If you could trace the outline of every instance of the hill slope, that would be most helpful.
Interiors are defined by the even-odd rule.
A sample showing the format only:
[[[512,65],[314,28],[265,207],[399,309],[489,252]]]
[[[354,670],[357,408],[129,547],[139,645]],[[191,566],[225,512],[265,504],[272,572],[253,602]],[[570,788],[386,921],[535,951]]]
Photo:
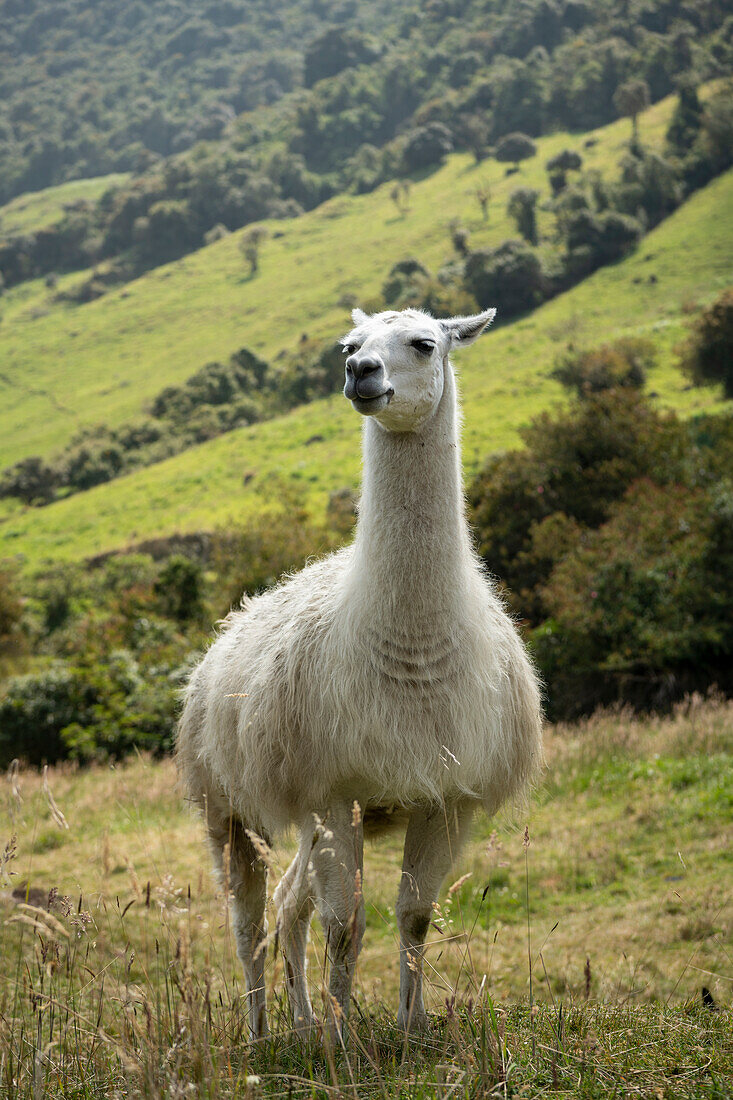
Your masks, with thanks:
[[[692,301],[714,297],[733,277],[733,175],[731,171],[697,194],[645,239],[638,253],[615,266],[607,267],[529,316],[496,331],[461,355],[459,364],[465,411],[464,452],[467,469],[474,470],[487,453],[517,443],[517,430],[546,405],[561,396],[560,388],[546,376],[557,352],[570,336],[577,342],[594,344],[639,331],[652,337],[660,349],[660,362],[649,383],[664,401],[688,413],[714,404],[714,392],[691,390],[674,367],[672,349],[682,334],[686,310]],[[223,436],[159,464],[40,510],[12,511],[0,526],[0,556],[19,554],[30,568],[51,560],[73,560],[129,544],[147,537],[190,531],[257,517],[277,506],[277,477],[300,487],[314,511],[323,510],[329,492],[343,485],[357,485],[359,470],[359,419],[339,396],[297,409],[286,416]],[[226,303],[206,295],[211,333],[219,309],[224,317],[235,308],[237,285],[227,241],[190,259],[176,277],[186,280],[196,301],[196,265],[208,263],[210,255],[223,257],[217,287],[230,292]],[[161,286],[161,298],[144,306],[142,286],[136,288],[137,309],[147,317],[150,338],[161,344],[152,314],[159,307],[163,331],[169,336],[177,319],[182,323],[184,303],[166,298],[166,272],[159,272],[140,283]],[[290,333],[306,313],[293,313],[293,300],[286,291],[265,317],[252,315],[252,331],[258,333],[258,350],[280,322]],[[326,259],[333,204],[296,226],[299,233],[309,231],[315,243],[310,262]],[[346,311],[333,302],[318,315],[318,331],[340,333],[347,323]],[[361,236],[351,241],[351,255],[373,255],[379,244],[364,225]],[[443,187],[470,172],[464,160],[456,157],[439,175]],[[430,258],[444,250],[436,229],[425,244]],[[326,274],[333,288],[347,260],[339,257],[337,270]],[[90,334],[88,380],[93,383],[92,346],[100,332]],[[364,271],[362,286],[367,294],[377,280]],[[300,272],[300,297],[314,301]],[[115,310],[119,302],[102,300],[96,307]],[[282,271],[284,288],[294,270]],[[288,246],[288,237],[272,245]]]
[[[441,169],[413,186],[410,212],[401,217],[389,197],[390,184],[364,196],[339,196],[301,218],[273,222],[256,277],[249,278],[234,235],[147,275],[95,301],[80,306],[58,301],[57,290],[67,291],[86,276],[64,276],[54,292],[38,281],[15,287],[4,296],[0,338],[0,468],[33,453],[47,456],[64,446],[81,427],[103,422],[113,426],[140,415],[145,406],[162,387],[182,381],[209,360],[225,358],[243,344],[269,360],[282,348],[295,349],[304,330],[312,337],[335,338],[346,322],[345,295],[362,304],[377,294],[390,267],[411,253],[433,269],[450,255],[449,221],[458,217],[470,231],[472,248],[495,246],[517,233],[506,212],[507,196],[520,184],[550,195],[544,162],[566,146],[580,148],[587,139],[596,143],[582,150],[586,167],[614,177],[630,131],[627,119],[581,138],[560,133],[538,141],[538,155],[523,164],[520,174],[506,177],[504,166],[492,160],[477,167],[469,155],[453,155]],[[673,104],[669,98],[647,111],[640,123],[643,140],[650,148],[661,148]],[[490,223],[483,223],[474,191],[480,182],[491,186]],[[546,237],[554,231],[554,215],[540,212],[540,233]]]

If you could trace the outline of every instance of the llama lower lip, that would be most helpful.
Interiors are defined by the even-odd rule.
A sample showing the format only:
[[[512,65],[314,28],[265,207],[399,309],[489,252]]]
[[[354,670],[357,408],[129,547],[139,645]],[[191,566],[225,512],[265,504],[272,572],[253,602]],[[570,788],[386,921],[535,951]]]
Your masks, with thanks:
[[[370,398],[354,397],[351,402],[354,408],[363,415],[370,415],[382,411],[389,404],[394,392],[391,388],[382,394]]]

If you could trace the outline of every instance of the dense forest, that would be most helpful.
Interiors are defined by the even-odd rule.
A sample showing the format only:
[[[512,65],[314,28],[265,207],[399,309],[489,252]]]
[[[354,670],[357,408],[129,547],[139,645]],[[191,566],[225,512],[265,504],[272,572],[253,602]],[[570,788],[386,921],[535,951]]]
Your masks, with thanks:
[[[555,127],[583,131],[640,109],[674,90],[682,77],[695,84],[730,73],[733,56],[733,20],[720,0],[439,0],[426,4],[290,4],[276,12],[266,5],[233,0],[197,5],[178,0],[156,5],[2,0],[0,30],[0,201],[71,178],[127,170],[134,178],[95,204],[78,204],[56,228],[0,243],[0,269],[6,286],[28,277],[114,259],[112,281],[177,257],[221,233],[268,217],[291,216],[345,190],[366,191],[383,181],[431,169],[452,149],[471,149],[479,160],[513,132],[535,137]]]

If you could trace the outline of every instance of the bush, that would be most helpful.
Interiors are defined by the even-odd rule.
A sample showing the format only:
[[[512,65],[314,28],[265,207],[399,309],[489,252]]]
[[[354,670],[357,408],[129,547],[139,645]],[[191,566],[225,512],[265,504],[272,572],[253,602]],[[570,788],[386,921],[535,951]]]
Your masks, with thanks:
[[[58,467],[52,466],[37,456],[32,456],[17,463],[4,471],[0,480],[0,497],[14,497],[30,505],[47,503],[53,499],[57,488],[62,483],[62,477]]]
[[[605,390],[629,387],[640,389],[644,386],[647,374],[656,361],[656,347],[652,342],[643,338],[623,338],[613,344],[582,351],[569,350],[560,356],[550,376],[575,393],[579,399]]]
[[[168,558],[154,585],[154,591],[160,602],[163,615],[182,623],[199,619],[203,610],[203,573],[200,564],[178,553]]]
[[[432,122],[427,125],[410,131],[407,135],[402,154],[403,171],[408,174],[442,163],[445,156],[453,150],[453,140],[450,130],[443,124],[439,122]]]
[[[700,317],[695,321],[687,341],[682,349],[681,367],[696,385],[722,385],[725,398],[733,398],[733,288],[730,288],[701,313]]]
[[[581,169],[583,162],[581,155],[575,151],[566,149],[557,154],[546,162],[546,170],[550,173],[557,171],[565,172],[573,170],[577,171]]]
[[[521,433],[527,448],[491,460],[469,487],[469,499],[480,551],[490,570],[497,572],[512,590],[512,602],[517,611],[537,624],[545,613],[540,589],[552,567],[555,550],[548,554],[548,541],[541,525],[549,516],[557,514],[585,528],[596,528],[608,518],[610,508],[637,478],[648,477],[663,485],[684,475],[685,431],[675,417],[657,413],[646,398],[634,389],[614,389],[588,394],[581,404],[557,415],[545,412]]]
[[[82,760],[114,758],[123,756],[135,747],[159,753],[170,751],[174,742],[178,688],[175,678],[162,673],[144,679],[134,657],[122,650],[100,661],[90,654],[73,663],[63,662],[41,672],[12,679],[0,704],[0,767],[7,767],[13,758],[18,758],[32,765],[55,762],[69,757]]]
[[[23,612],[23,601],[18,591],[16,578],[14,573],[9,566],[0,564],[0,657],[11,656],[15,655],[21,647],[21,623]]]
[[[465,263],[465,285],[482,309],[496,306],[500,317],[504,319],[533,308],[542,301],[545,285],[540,260],[533,250],[523,241],[509,240],[496,249],[478,250],[468,256]]]
[[[542,592],[551,620],[535,634],[534,647],[543,672],[551,677],[553,710],[570,718],[595,706],[623,699],[642,707],[663,706],[688,691],[706,689],[713,681],[723,688],[733,688],[733,555],[718,552],[722,533],[729,548],[733,543],[733,494],[724,502],[701,489],[656,485],[644,480],[635,482],[601,528],[586,535],[577,547],[559,560]]]
[[[520,188],[513,191],[510,196],[507,208],[509,216],[515,219],[517,228],[524,240],[531,245],[536,246],[538,242],[536,212],[536,206],[539,195],[538,191],[528,188]]]
[[[537,147],[534,141],[524,133],[516,132],[505,135],[499,140],[494,151],[496,161],[513,163],[516,167],[522,161],[536,155]]]

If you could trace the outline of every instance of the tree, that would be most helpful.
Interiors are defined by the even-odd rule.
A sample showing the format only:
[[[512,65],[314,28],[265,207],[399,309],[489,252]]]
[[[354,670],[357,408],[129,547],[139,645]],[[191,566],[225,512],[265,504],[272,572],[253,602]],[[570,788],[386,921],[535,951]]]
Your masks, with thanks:
[[[638,115],[650,105],[650,94],[648,84],[643,80],[633,79],[619,85],[613,97],[613,102],[619,114],[624,117],[632,118],[632,139],[634,144],[638,144]]]
[[[489,218],[489,203],[491,199],[491,189],[489,184],[485,181],[478,184],[475,191],[476,198],[482,211],[483,221],[488,222]]]
[[[451,131],[441,122],[432,122],[409,131],[402,155],[402,160],[405,172],[409,173],[441,163],[446,155],[453,150],[453,141]]]
[[[640,337],[627,337],[602,347],[577,351],[569,349],[559,356],[551,376],[582,399],[599,392],[617,387],[629,387],[640,389],[644,386],[648,372],[656,361],[656,348],[653,342]]]
[[[495,160],[502,162],[508,162],[517,167],[521,161],[533,157],[537,152],[537,147],[534,141],[524,133],[514,132],[502,137],[497,144],[494,152]]]
[[[518,230],[525,241],[534,246],[538,243],[536,208],[539,192],[530,188],[518,188],[511,193],[507,207],[508,214],[515,220]]]
[[[681,361],[682,368],[696,385],[713,385],[722,384],[725,398],[733,398],[733,288],[729,288],[711,305],[703,311],[693,325],[692,330],[682,350]]]
[[[61,477],[57,468],[51,466],[38,456],[32,456],[22,460],[6,470],[0,479],[0,497],[15,497],[27,504],[46,504],[54,498],[56,490],[61,485]]]
[[[464,280],[467,288],[474,297],[482,309],[496,306],[502,319],[533,308],[543,300],[544,280],[539,258],[524,241],[511,240],[505,242],[496,249],[477,250],[469,254],[465,262]]]
[[[682,157],[688,155],[701,129],[703,116],[703,107],[699,99],[696,85],[689,79],[685,79],[680,83],[678,99],[666,133],[666,140],[671,150]]]
[[[564,149],[558,154],[548,160],[545,167],[548,172],[555,170],[560,170],[565,172],[573,170],[577,171],[581,169],[583,162],[581,155],[574,150]]]
[[[239,245],[240,252],[245,260],[250,266],[250,272],[253,276],[257,271],[259,267],[259,258],[261,245],[268,236],[268,231],[266,227],[262,226],[252,226],[245,231],[240,238]]]

